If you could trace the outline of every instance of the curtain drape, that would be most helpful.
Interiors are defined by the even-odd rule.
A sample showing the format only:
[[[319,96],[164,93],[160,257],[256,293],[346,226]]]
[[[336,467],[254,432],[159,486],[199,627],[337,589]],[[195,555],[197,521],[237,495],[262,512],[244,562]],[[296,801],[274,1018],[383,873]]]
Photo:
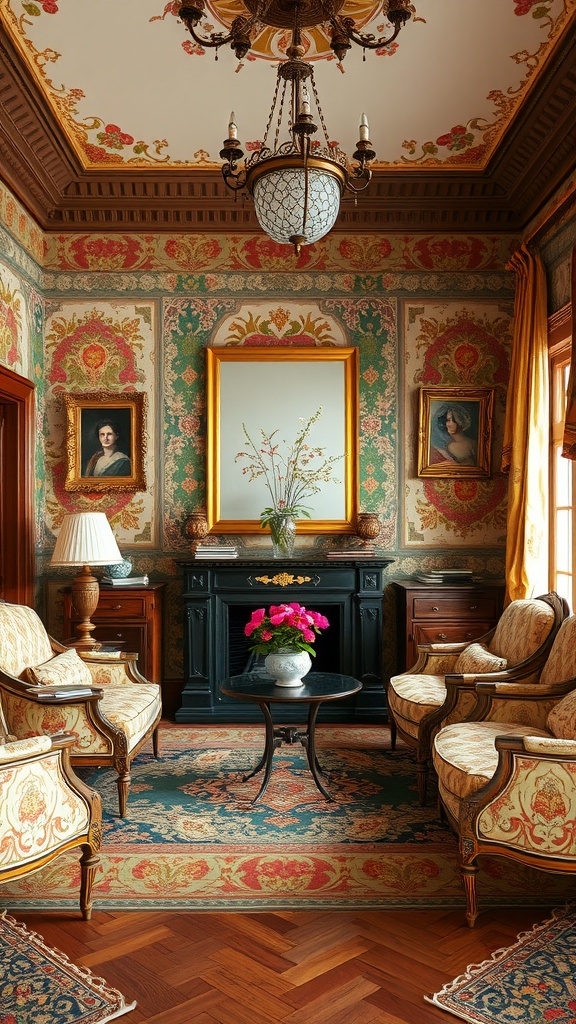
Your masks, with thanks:
[[[507,267],[516,273],[513,346],[504,435],[502,471],[509,476],[506,555],[506,600],[510,601],[548,591],[548,475],[549,453],[549,404],[546,279],[541,258],[523,245],[512,257]]]
[[[562,456],[572,460],[576,460],[576,346],[574,342],[576,331],[576,243],[572,250],[571,273],[571,297],[572,319],[572,344],[571,359],[564,430]]]

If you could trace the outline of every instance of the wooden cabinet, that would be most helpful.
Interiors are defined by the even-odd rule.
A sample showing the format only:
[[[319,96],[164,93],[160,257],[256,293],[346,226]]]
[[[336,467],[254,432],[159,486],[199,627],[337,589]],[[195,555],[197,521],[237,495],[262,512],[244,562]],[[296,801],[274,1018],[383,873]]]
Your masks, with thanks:
[[[117,587],[101,585],[98,606],[91,619],[96,627],[92,635],[98,641],[112,644],[121,642],[123,651],[134,651],[138,653],[138,669],[148,680],[158,683],[162,682],[162,630],[164,583],[153,583],[146,586]],[[73,616],[71,590],[67,587],[64,591],[63,623],[64,637],[74,637],[78,619]]]
[[[504,595],[504,584],[446,585],[442,586],[428,585],[410,581],[396,581],[392,584],[396,591],[397,639],[397,671],[409,670],[416,661],[418,644],[469,641],[479,638],[495,625],[501,614]]]

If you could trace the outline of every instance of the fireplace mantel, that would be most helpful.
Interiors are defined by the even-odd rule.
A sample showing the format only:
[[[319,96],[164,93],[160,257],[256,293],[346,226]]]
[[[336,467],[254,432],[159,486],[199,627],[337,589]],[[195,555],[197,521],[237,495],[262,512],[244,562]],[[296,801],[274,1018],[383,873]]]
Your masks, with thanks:
[[[341,558],[296,557],[286,560],[246,555],[231,560],[213,559],[179,560],[184,576],[184,687],[176,722],[220,722],[260,721],[258,710],[226,698],[220,692],[221,681],[246,669],[249,643],[242,630],[254,608],[295,601],[327,615],[331,626],[317,638],[314,669],[340,672],[357,678],[363,683],[362,690],[349,704],[327,708],[324,720],[372,722],[386,720],[386,705],[382,677],[382,630],[384,571],[395,559],[385,557]],[[287,708],[285,713],[294,719],[294,709]]]

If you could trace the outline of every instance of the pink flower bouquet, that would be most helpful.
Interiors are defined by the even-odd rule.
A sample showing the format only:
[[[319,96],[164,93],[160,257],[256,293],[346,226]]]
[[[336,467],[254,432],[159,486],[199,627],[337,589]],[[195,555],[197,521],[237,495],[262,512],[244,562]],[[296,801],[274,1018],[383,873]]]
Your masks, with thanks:
[[[283,650],[306,651],[314,657],[316,653],[311,645],[319,632],[329,626],[329,621],[325,616],[317,612],[308,610],[297,603],[271,605],[267,613],[264,608],[256,609],[244,629],[245,636],[252,638],[251,650],[255,653],[265,655]]]

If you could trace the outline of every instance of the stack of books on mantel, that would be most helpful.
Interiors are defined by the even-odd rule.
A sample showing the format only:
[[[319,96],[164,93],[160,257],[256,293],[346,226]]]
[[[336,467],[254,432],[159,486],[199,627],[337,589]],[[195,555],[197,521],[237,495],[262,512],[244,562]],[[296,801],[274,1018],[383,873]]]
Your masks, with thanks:
[[[472,570],[448,569],[444,570],[435,570],[415,574],[415,580],[423,583],[440,585],[445,584],[450,584],[455,585],[460,584],[464,585],[474,582],[476,578]]]
[[[196,559],[232,559],[238,557],[238,553],[237,548],[233,545],[206,544],[200,543],[197,544],[194,555]]]
[[[149,583],[149,579],[148,575],[121,577],[112,577],[105,574],[102,577],[101,582],[106,585],[110,585],[118,587],[125,586],[147,586]]]
[[[326,553],[326,557],[329,559],[347,559],[370,558],[375,556],[375,551],[374,547],[370,545],[349,549],[337,549],[331,550]]]

